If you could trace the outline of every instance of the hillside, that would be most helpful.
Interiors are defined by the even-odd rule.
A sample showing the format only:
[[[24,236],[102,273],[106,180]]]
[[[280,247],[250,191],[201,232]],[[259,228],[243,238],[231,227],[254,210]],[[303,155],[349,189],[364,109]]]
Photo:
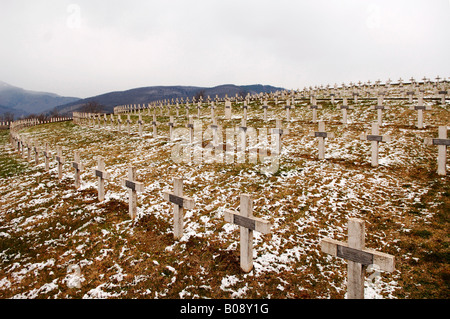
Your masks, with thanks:
[[[60,146],[65,157],[62,179],[58,180],[56,160],[51,159],[49,172],[45,170],[42,153],[38,164],[33,157],[29,162],[8,143],[7,132],[0,133],[0,298],[105,298],[196,299],[205,298],[268,299],[345,298],[347,289],[347,261],[321,252],[319,241],[326,237],[346,243],[349,217],[365,220],[365,247],[395,256],[395,269],[392,273],[376,271],[376,265],[368,269],[365,279],[365,298],[414,299],[448,299],[450,178],[436,174],[438,147],[424,145],[424,138],[437,136],[438,127],[450,124],[449,105],[431,99],[424,102],[433,109],[424,111],[425,129],[416,128],[417,114],[407,99],[387,99],[401,94],[392,86],[386,97],[380,134],[392,136],[389,142],[380,143],[378,167],[371,167],[371,142],[359,138],[369,131],[377,116],[374,100],[362,98],[356,103],[349,99],[348,125],[342,124],[342,99],[334,103],[322,98],[318,118],[326,122],[326,131],[335,135],[326,139],[325,160],[318,159],[317,123],[313,122],[309,98],[297,98],[287,121],[284,102],[269,100],[268,118],[264,122],[262,104],[258,99],[250,101],[247,113],[247,127],[258,131],[258,141],[248,139],[248,150],[243,154],[236,151],[239,135],[231,134],[232,142],[223,138],[232,149],[219,146],[211,153],[210,109],[205,104],[199,121],[194,123],[197,130],[192,143],[188,143],[187,120],[172,109],[170,115],[175,117],[175,139],[169,140],[169,116],[157,116],[157,136],[153,136],[152,117],[142,111],[143,135],[138,136],[138,114],[131,114],[130,135],[124,122],[121,131],[110,123],[76,125],[72,122],[54,123],[21,129],[20,136],[43,147],[47,142],[52,153]],[[272,224],[269,234],[253,233],[253,270],[246,274],[240,268],[240,228],[224,220],[224,209],[239,211],[239,197],[243,192],[253,197],[253,215]],[[173,239],[173,207],[164,199],[163,190],[173,190],[174,177],[184,178],[183,194],[194,200],[194,208],[184,210],[184,230],[181,240]],[[137,194],[137,218],[131,219],[128,213],[129,191],[122,185],[130,164],[136,168],[136,180],[143,183],[143,190]],[[233,117],[225,120],[223,103],[218,103],[216,111],[217,122],[228,133],[241,125],[242,104],[233,103]],[[105,184],[105,201],[98,202],[96,169],[98,156],[103,156],[109,177]],[[277,118],[283,122],[281,157],[272,157],[270,129],[274,128]],[[74,188],[74,170],[72,164],[75,151],[79,151],[82,166],[80,189]],[[257,160],[252,162],[250,149],[259,151]],[[433,96],[433,90],[426,90],[426,96]],[[179,146],[185,147],[181,158]]]
[[[32,91],[13,86],[0,81],[0,104],[11,109],[10,112],[12,112],[18,116],[32,114],[39,114],[43,112],[49,111],[56,106],[72,102],[79,99],[74,97],[63,97],[53,93]],[[1,109],[0,114],[9,110]]]
[[[240,86],[229,84],[212,87],[176,86],[157,86],[137,88],[123,91],[112,92],[80,100],[63,105],[58,106],[57,109],[61,114],[67,114],[71,115],[71,112],[79,110],[82,106],[91,101],[95,101],[104,106],[104,111],[112,114],[114,106],[126,104],[140,104],[167,99],[178,99],[187,97],[191,100],[193,96],[203,93],[205,97],[210,96],[213,100],[217,94],[219,98],[223,98],[226,94],[230,97],[234,97],[237,94],[258,94],[262,92],[274,92],[283,89],[267,85],[254,85]]]

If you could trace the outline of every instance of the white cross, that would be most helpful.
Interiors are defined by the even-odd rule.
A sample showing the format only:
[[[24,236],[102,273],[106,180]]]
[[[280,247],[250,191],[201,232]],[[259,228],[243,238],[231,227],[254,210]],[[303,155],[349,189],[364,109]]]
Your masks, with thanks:
[[[224,212],[224,221],[240,226],[240,267],[245,272],[250,272],[253,267],[253,231],[257,231],[266,234],[270,233],[271,223],[260,218],[253,217],[253,202],[251,196],[247,194],[240,194],[240,213],[226,209]]]
[[[439,126],[439,128],[438,139],[430,138],[425,138],[424,143],[426,145],[437,145],[438,147],[438,168],[437,173],[440,175],[445,176],[446,174],[446,165],[447,147],[450,146],[450,139],[447,138],[447,126]]]
[[[264,100],[263,105],[262,107],[264,111],[264,115],[263,119],[266,123],[267,119],[267,113],[268,105],[267,100]]]
[[[57,146],[57,154],[55,158],[57,162],[58,168],[58,177],[61,181],[62,177],[62,166],[65,162],[65,158],[62,155],[62,150],[61,146]]]
[[[143,192],[144,190],[144,184],[136,181],[136,168],[131,165],[129,165],[128,170],[128,178],[126,179],[122,179],[122,185],[129,189],[129,214],[132,219],[136,218],[137,212],[137,192]]]
[[[229,120],[230,118],[231,120],[232,110],[232,105],[230,100],[226,100],[225,103],[225,118]]]
[[[138,124],[139,136],[142,137],[143,131],[143,123],[142,116],[143,115],[139,114]]]
[[[352,106],[348,106],[347,98],[344,97],[343,100],[343,105],[340,106],[340,107],[342,111],[342,115],[343,117],[342,122],[343,124],[347,124],[347,110],[352,109],[354,108]],[[356,98],[356,95],[355,96]]]
[[[35,157],[35,165],[39,165],[39,147],[36,143],[34,147]]]
[[[170,116],[170,119],[168,124],[169,126],[169,140],[172,141],[173,137],[173,133],[174,121],[174,117],[172,116]]]
[[[314,132],[312,136],[318,138],[318,155],[319,159],[324,159],[325,157],[325,138],[332,138],[334,137],[334,133],[327,133],[325,130],[325,125],[324,121],[320,120],[318,124],[318,132]]]
[[[153,127],[153,138],[156,138],[157,136],[157,125],[156,114],[153,114],[153,119],[152,123]]]
[[[353,218],[348,220],[348,243],[341,242],[327,238],[322,239],[320,242],[322,252],[341,258],[348,260],[347,299],[364,299],[364,276],[367,267],[371,265],[375,265],[382,271],[393,272],[395,269],[395,257],[391,255],[365,248],[365,225],[364,220]]]
[[[43,152],[44,157],[45,161],[45,170],[48,171],[49,171],[49,161],[52,157],[50,151],[49,153],[48,144],[49,143],[45,143],[45,150]]]
[[[416,106],[411,106],[410,109],[413,110],[417,110],[418,114],[417,112],[418,117],[417,126],[420,129],[424,128],[423,127],[423,111],[426,110],[431,110],[431,106],[424,106],[423,95],[424,94],[421,94],[418,99],[418,105]]]
[[[76,151],[74,153],[74,161],[72,162],[72,166],[75,170],[74,179],[75,177],[75,188],[79,188],[81,183],[81,172],[84,168],[84,167],[80,162],[79,153],[80,152]]]
[[[183,195],[183,178],[174,178],[174,193],[167,190],[163,191],[165,201],[166,200],[173,204],[173,211],[174,217],[173,221],[174,225],[174,238],[179,240],[182,236],[183,232],[183,219],[184,209],[194,209],[194,200],[190,198]]]
[[[97,160],[98,162],[97,169],[94,169],[94,173],[97,177],[98,183],[98,197],[99,201],[103,201],[104,199],[105,192],[104,191],[104,183],[105,179],[108,180],[110,179],[110,175],[109,173],[105,171],[105,166],[103,157],[99,156]]]
[[[377,122],[373,122],[372,125],[372,130],[371,134],[364,135],[364,134],[360,136],[361,140],[366,140],[371,141],[372,150],[372,154],[371,163],[372,167],[377,167],[378,165],[378,156],[379,142],[387,142],[391,141],[390,136],[383,136],[379,135],[379,126]]]
[[[311,96],[311,105],[308,107],[313,110],[313,115],[312,122],[315,123],[317,122],[317,109],[322,109],[322,107],[321,105],[317,105],[316,100],[314,96]]]
[[[381,126],[382,126],[382,110],[386,110],[389,109],[388,107],[383,105],[383,98],[382,96],[378,96],[377,101],[378,102],[376,106],[371,106],[371,109],[376,109],[377,111],[377,117],[378,125]]]

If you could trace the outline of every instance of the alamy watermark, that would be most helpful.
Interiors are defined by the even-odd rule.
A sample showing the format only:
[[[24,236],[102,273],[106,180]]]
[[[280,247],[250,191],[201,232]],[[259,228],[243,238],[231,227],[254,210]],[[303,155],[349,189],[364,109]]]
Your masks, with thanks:
[[[222,129],[220,125],[208,125],[205,130],[201,120],[195,120],[192,124],[188,124],[186,128],[180,127],[173,130],[171,140],[176,144],[172,147],[171,158],[175,163],[191,163],[195,164],[208,163],[221,163],[228,164],[239,163],[262,164],[260,171],[265,174],[272,174],[278,171],[281,152],[281,140],[282,130],[278,129],[243,127],[234,127]]]

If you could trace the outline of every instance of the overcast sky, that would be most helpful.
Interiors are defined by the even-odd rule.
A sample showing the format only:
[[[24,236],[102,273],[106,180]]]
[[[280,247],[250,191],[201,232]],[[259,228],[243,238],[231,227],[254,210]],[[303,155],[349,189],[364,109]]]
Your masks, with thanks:
[[[293,89],[323,84],[337,84],[361,81],[392,80],[441,76],[450,77],[450,0],[314,0],[307,1],[281,0],[150,0],[76,1],[50,0],[46,1],[0,0],[0,80],[27,89],[83,98],[109,92],[145,86],[164,85],[214,86],[222,84],[267,84]]]

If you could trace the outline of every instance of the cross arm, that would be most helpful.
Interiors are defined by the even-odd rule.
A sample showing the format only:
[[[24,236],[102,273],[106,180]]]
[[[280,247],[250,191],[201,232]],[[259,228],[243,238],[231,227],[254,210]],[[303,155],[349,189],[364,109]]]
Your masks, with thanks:
[[[165,200],[182,207],[188,209],[193,209],[195,204],[194,200],[188,197],[175,195],[173,192],[169,191],[163,191],[164,198]]]
[[[96,177],[100,177],[100,178],[109,180],[110,178],[110,174],[108,172],[99,170],[97,169],[95,169],[93,170]]]
[[[383,142],[390,142],[391,140],[391,136],[388,135],[384,136],[379,135],[365,134],[364,133],[360,135],[360,140],[374,141]]]
[[[124,186],[131,189],[131,190],[139,192],[143,192],[144,190],[144,184],[139,182],[131,181],[127,179],[123,178],[125,179],[122,179],[122,186]]]
[[[443,145],[450,146],[450,139],[429,138],[425,138],[424,140],[424,144],[429,146],[432,145]]]
[[[366,265],[375,264],[379,266],[380,270],[384,271],[391,272],[395,270],[395,256],[375,251],[371,249],[364,249],[360,250],[354,249],[349,247],[348,244],[327,238],[323,238],[320,242],[322,252],[329,254],[333,256],[343,258]]]
[[[254,217],[246,217],[242,216],[238,213],[228,209],[225,209],[224,213],[224,217],[225,221],[253,230],[266,234],[270,233],[271,223],[267,221],[260,218]]]

